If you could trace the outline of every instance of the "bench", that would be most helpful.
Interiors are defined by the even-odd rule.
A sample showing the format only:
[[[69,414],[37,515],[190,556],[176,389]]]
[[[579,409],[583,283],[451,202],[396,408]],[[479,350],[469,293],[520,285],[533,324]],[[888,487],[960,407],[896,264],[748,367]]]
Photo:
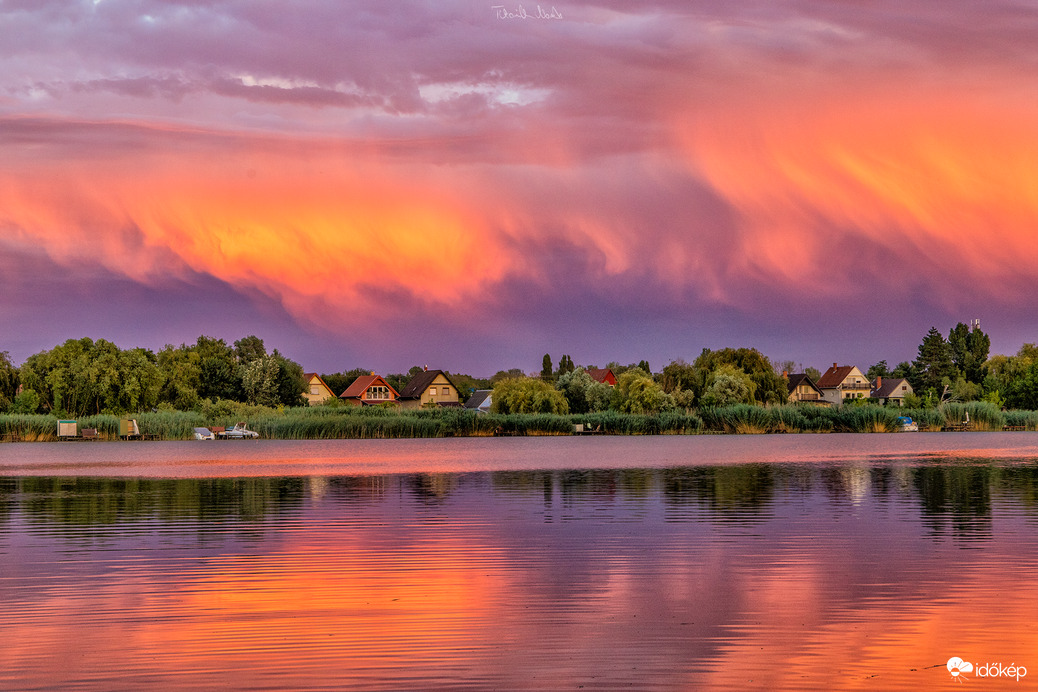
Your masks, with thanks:
[[[97,440],[101,439],[96,428],[84,428],[81,432],[81,440]]]

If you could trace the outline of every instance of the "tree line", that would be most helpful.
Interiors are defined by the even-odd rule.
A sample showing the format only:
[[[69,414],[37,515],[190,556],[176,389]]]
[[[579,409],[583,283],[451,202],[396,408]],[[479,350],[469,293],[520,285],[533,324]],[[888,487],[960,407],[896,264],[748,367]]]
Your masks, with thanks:
[[[155,409],[198,410],[207,402],[228,401],[272,407],[302,406],[307,385],[302,367],[275,350],[268,352],[261,338],[250,335],[228,344],[224,340],[200,335],[194,344],[168,345],[156,353],[142,348],[123,350],[103,339],[71,339],[53,349],[32,355],[17,368],[5,352],[0,352],[0,413],[49,413],[79,416],[106,413],[128,413]],[[449,374],[463,400],[475,389],[494,389],[493,406],[497,413],[589,413],[609,410],[637,414],[746,404],[767,405],[787,402],[788,391],[783,372],[803,371],[817,380],[821,372],[788,361],[773,363],[755,348],[704,349],[692,363],[677,358],[655,373],[646,360],[624,365],[614,361],[605,365],[618,379],[614,388],[592,379],[593,365],[577,366],[570,355],[562,354],[556,367],[545,353],[539,376],[528,377],[520,367],[500,371],[485,379],[457,373]],[[868,368],[868,378],[906,377],[916,392],[905,404],[912,408],[934,407],[944,401],[986,401],[1001,407],[1038,410],[1038,345],[1025,343],[1017,354],[989,356],[990,338],[977,325],[957,324],[946,336],[932,327],[919,344],[917,358],[890,368],[884,359]],[[320,375],[336,397],[359,376],[371,373],[369,368],[358,368]],[[398,392],[424,368],[416,365],[406,372],[389,374],[385,378]]]

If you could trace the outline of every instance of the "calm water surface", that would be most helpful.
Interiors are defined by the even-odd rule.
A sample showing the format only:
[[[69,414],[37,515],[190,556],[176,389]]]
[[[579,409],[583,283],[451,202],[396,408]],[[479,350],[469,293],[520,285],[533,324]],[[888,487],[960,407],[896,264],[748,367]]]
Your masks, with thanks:
[[[0,444],[0,690],[277,689],[444,690],[471,689],[809,690],[1034,689],[1038,683],[1038,433],[465,439],[379,441]],[[978,676],[986,662],[1029,669],[1021,680]],[[944,664],[954,655],[976,665],[965,683],[954,681]]]

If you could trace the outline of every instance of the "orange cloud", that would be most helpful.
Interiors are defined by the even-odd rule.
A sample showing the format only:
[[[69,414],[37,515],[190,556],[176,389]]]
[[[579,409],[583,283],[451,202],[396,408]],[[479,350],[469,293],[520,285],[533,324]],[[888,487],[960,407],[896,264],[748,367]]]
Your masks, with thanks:
[[[1038,263],[1032,230],[1038,220],[1038,176],[1032,164],[1038,154],[1038,138],[1033,131],[1035,108],[998,94],[968,100],[946,90],[938,95],[923,87],[913,93],[908,89],[866,89],[852,94],[841,88],[813,94],[798,93],[794,106],[787,97],[765,96],[763,106],[740,99],[729,108],[710,110],[693,125],[678,123],[678,134],[694,167],[737,211],[741,232],[736,240],[742,261],[731,268],[736,274],[754,272],[779,285],[794,281],[825,294],[853,290],[863,277],[878,275],[847,250],[859,241],[881,246],[893,262],[879,271],[914,271],[919,260],[948,274],[982,280],[969,290],[1005,291],[1003,282],[995,287],[988,279],[1032,275]]]
[[[444,173],[428,167],[397,164],[364,150],[309,143],[289,147],[244,141],[203,149],[189,138],[181,151],[152,146],[133,151],[75,157],[65,152],[53,161],[0,166],[0,224],[9,229],[8,240],[41,247],[62,263],[93,261],[136,280],[154,284],[170,274],[207,273],[233,285],[275,295],[298,316],[319,320],[328,318],[313,311],[314,305],[331,306],[341,311],[377,310],[364,297],[365,286],[406,291],[434,304],[457,304],[482,283],[498,279],[504,268],[484,222],[465,202],[470,195],[478,195],[479,185],[463,172]]]

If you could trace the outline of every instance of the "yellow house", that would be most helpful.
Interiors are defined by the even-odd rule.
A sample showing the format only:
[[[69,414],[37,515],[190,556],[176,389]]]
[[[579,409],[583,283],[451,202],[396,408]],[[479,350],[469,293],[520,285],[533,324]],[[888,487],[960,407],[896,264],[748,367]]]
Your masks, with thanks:
[[[460,406],[459,394],[456,387],[446,374],[440,370],[426,370],[411,379],[401,391],[398,400],[402,408],[409,409],[420,408],[424,406]]]
[[[782,373],[787,377],[788,397],[788,401],[792,403],[805,402],[822,405],[827,405],[831,403],[825,400],[820,389],[815,384],[808,375],[803,373],[793,374]]]
[[[303,395],[310,406],[319,405],[325,402],[327,399],[335,397],[334,393],[317,373],[305,373],[304,376],[307,382],[307,389]]]

